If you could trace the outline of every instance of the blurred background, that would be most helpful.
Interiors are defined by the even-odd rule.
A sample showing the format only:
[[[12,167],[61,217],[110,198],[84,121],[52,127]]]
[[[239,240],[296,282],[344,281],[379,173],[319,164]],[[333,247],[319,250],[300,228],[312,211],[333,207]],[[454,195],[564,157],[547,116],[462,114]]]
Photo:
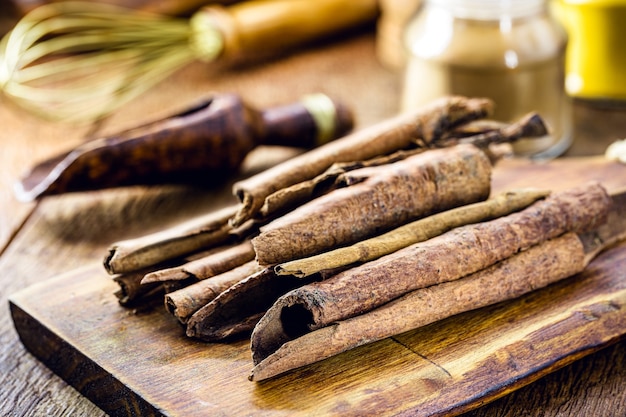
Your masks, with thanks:
[[[622,41],[626,24],[626,2],[621,0],[583,1],[559,0],[520,2],[512,16],[506,8],[509,3],[496,0],[466,1],[378,0],[378,14],[373,22],[365,21],[319,40],[317,47],[350,41],[356,36],[369,36],[373,42],[375,65],[381,66],[370,73],[370,77],[383,77],[386,91],[379,91],[379,103],[362,104],[352,101],[361,124],[370,124],[410,106],[423,103],[438,95],[449,93],[458,94],[496,96],[498,109],[495,114],[504,118],[519,117],[520,111],[537,110],[551,123],[563,141],[550,156],[602,154],[609,143],[625,135],[626,123],[623,116],[626,108],[626,47]],[[228,6],[246,1],[227,0],[211,1],[194,0],[180,1],[136,0],[132,1],[110,0],[106,3],[187,19],[206,4]],[[27,13],[47,1],[0,0],[0,33],[5,34]],[[345,70],[335,66],[331,71],[325,67],[324,78],[340,87],[328,92],[341,96]],[[558,75],[541,75],[530,67],[538,62],[540,54],[545,61],[551,59],[559,69]],[[500,59],[507,78],[498,82],[476,83],[479,79],[496,80],[491,64]],[[210,84],[215,90],[232,89],[227,80],[220,84],[220,75],[211,74],[216,79]],[[550,10],[550,17],[529,9],[531,3]],[[268,79],[268,85],[272,85],[274,97],[281,86]],[[565,31],[561,40],[553,25],[560,25]],[[480,27],[469,23],[486,10],[491,12],[478,17]],[[554,88],[563,92],[564,98],[557,100]],[[350,65],[347,61],[354,58],[345,53],[346,67]],[[311,50],[311,44],[305,44],[301,51]],[[564,108],[565,114],[549,115]],[[521,153],[532,154],[538,150],[528,149]],[[477,42],[468,41],[472,35]],[[490,25],[496,31],[489,32]]]

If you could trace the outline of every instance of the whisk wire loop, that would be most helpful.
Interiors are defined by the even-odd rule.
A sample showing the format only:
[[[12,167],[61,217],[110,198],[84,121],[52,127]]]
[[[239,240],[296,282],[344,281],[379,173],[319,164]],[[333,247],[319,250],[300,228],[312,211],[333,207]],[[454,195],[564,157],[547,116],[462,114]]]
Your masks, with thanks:
[[[24,108],[45,118],[73,122],[91,121],[104,117],[199,57],[207,59],[218,56],[221,45],[219,33],[210,23],[204,20],[194,26],[187,20],[146,13],[106,4],[68,1],[48,4],[35,9],[24,17],[0,42],[0,87],[5,95]]]

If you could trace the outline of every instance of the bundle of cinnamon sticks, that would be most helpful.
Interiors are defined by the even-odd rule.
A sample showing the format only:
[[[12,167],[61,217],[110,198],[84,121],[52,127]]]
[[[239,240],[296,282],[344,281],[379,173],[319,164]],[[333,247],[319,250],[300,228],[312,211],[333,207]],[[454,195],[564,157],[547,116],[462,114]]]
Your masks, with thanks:
[[[453,314],[514,297],[580,271],[589,260],[578,236],[606,222],[612,200],[598,183],[555,195],[543,190],[515,190],[491,197],[491,167],[518,138],[542,137],[548,133],[540,117],[532,114],[510,125],[488,121],[492,105],[489,100],[463,97],[448,97],[425,107],[340,138],[235,184],[233,191],[241,203],[161,232],[112,245],[105,259],[105,267],[120,283],[119,302],[134,306],[158,297],[191,337],[211,342],[250,333],[254,368],[249,379],[261,381],[360,345],[398,334]]]

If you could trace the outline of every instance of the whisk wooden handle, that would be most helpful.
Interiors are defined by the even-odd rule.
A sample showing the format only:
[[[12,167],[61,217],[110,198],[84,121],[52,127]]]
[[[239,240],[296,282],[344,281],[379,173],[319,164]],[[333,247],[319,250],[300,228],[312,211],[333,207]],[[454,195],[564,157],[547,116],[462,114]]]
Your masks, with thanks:
[[[378,14],[378,0],[255,0],[243,2],[229,7],[210,6],[203,9],[214,21],[223,34],[225,42],[221,58],[233,58],[274,52],[318,39],[358,25],[373,21]]]

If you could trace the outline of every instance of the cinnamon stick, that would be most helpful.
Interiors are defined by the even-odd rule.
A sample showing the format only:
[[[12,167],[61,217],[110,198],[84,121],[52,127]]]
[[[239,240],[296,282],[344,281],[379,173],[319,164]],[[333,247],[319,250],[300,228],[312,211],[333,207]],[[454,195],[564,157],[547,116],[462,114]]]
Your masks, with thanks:
[[[271,219],[313,199],[340,187],[342,183],[341,177],[348,172],[358,169],[369,167],[374,167],[388,164],[400,161],[410,156],[426,151],[428,148],[418,148],[414,149],[397,151],[391,154],[380,156],[363,161],[339,162],[332,165],[325,171],[319,175],[309,180],[301,182],[279,190],[266,197],[263,204],[255,218],[259,220]]]
[[[316,254],[337,246],[350,244],[436,212],[486,199],[490,191],[491,163],[483,152],[471,145],[460,145],[450,148],[434,150],[412,156],[392,164],[355,170],[342,176],[344,182],[350,186],[335,190],[299,207],[283,216],[262,227],[259,235],[252,239],[258,262],[265,266]]]
[[[321,174],[311,179],[279,190],[266,197],[264,203],[256,217],[261,220],[274,217],[338,187],[340,183],[340,176],[345,173],[356,169],[387,164],[399,161],[415,154],[427,151],[431,148],[422,147],[413,149],[397,151],[391,154],[379,156],[363,161],[341,162],[335,163]],[[510,144],[521,138],[544,137],[548,132],[547,127],[541,117],[536,114],[532,113],[511,124],[507,124],[486,120],[479,121],[462,125],[452,131],[446,133],[440,140],[436,141],[436,147],[452,146],[462,143],[468,143],[480,147],[488,153],[495,145]]]
[[[370,312],[338,322],[298,337],[302,330],[296,322],[295,328],[291,322],[272,322],[279,326],[284,326],[285,330],[269,329],[277,333],[290,332],[296,339],[288,342],[274,350],[263,345],[259,351],[255,345],[256,335],[260,329],[255,329],[252,339],[253,359],[256,366],[250,376],[251,380],[259,381],[326,358],[356,347],[411,330],[457,314],[518,297],[580,272],[592,261],[597,254],[616,243],[626,239],[626,189],[612,195],[613,204],[607,216],[607,221],[590,231],[577,235],[571,232],[539,244],[499,262],[492,266],[460,279],[413,291]]]
[[[287,275],[278,276],[271,266],[253,274],[240,281],[220,294],[210,302],[193,314],[187,323],[187,336],[211,342],[218,341],[238,334],[251,332],[258,321],[279,297],[293,289],[313,281],[326,279],[340,271],[338,270],[325,271],[303,278],[298,278]]]
[[[519,139],[543,137],[549,133],[547,128],[542,118],[536,113],[528,113],[514,123],[506,124],[496,128],[494,126],[482,125],[485,131],[467,129],[452,131],[449,135],[438,142],[437,146],[449,146],[462,143],[469,143],[482,148],[486,147],[493,144],[506,143],[513,143]],[[470,132],[471,130],[472,134],[464,137],[459,136],[464,132]],[[477,123],[476,126],[482,126]]]
[[[421,242],[442,234],[457,227],[500,217],[522,209],[536,201],[549,195],[549,191],[530,189],[523,189],[504,192],[487,201],[470,204],[435,214],[399,227],[381,235],[358,242],[353,245],[336,249],[306,258],[298,259],[280,264],[275,267],[277,274],[284,274],[304,277],[323,270],[332,269],[370,261],[391,253],[415,243]]]
[[[146,276],[161,270],[168,270],[178,263],[183,262],[190,262],[193,258],[199,254],[194,254],[187,257],[183,257],[152,265],[133,271],[117,274],[112,277],[113,281],[117,283],[119,287],[114,293],[121,305],[128,307],[135,307],[144,304],[152,304],[155,298],[160,298],[162,299],[163,295],[189,285],[197,279],[187,276],[183,279],[172,281],[156,281],[147,283],[143,282]]]
[[[188,335],[208,341],[217,341],[225,335],[232,335],[236,332],[251,331],[253,326],[263,313],[281,296],[293,289],[311,282],[322,280],[350,267],[349,262],[332,262],[334,250],[319,257],[321,267],[316,267],[316,261],[310,261],[311,268],[297,278],[293,268],[289,268],[292,275],[277,267],[273,269],[269,268],[261,273],[249,277],[230,288],[197,312],[188,324]],[[488,206],[506,206],[506,202],[514,201],[517,205],[521,201],[528,205],[531,199],[537,199],[545,196],[545,192],[537,191],[529,191],[520,193],[506,193],[490,202]],[[497,216],[498,212],[487,209],[481,209],[483,203],[477,203],[477,207],[472,207],[468,210],[485,215]],[[436,215],[428,223],[432,228],[430,233],[438,233],[437,228],[442,226],[439,222],[440,217]],[[458,219],[463,217],[468,220],[467,216],[453,216]],[[370,255],[376,250],[372,248]],[[246,327],[239,324],[246,323]],[[508,209],[513,210],[509,205]]]
[[[567,232],[582,232],[595,228],[606,221],[612,202],[611,198],[599,183],[590,184],[553,194],[521,211],[486,222],[460,227],[424,242],[415,244],[375,260],[347,270],[323,281],[311,283],[293,290],[279,298],[257,325],[253,342],[261,350],[273,350],[291,338],[293,334],[318,329],[337,321],[362,314],[414,290],[458,279],[488,267],[521,251]],[[291,329],[287,331],[276,321],[289,321]]]
[[[220,251],[218,251],[175,267],[158,270],[145,275],[141,282],[143,284],[147,284],[153,282],[159,282],[192,278],[199,280],[203,280],[221,274],[248,262],[253,260],[255,256],[253,248],[249,240],[244,241]]]
[[[294,339],[283,344],[266,346],[260,343],[262,339],[258,333],[269,331],[260,322],[253,332],[252,339],[253,360],[255,365],[249,377],[253,381],[260,381],[327,358],[348,350],[411,330],[457,314],[515,298],[580,272],[585,268],[583,244],[575,233],[568,233],[552,240],[548,240],[461,279],[415,290],[370,312],[340,321],[312,332],[303,334],[299,324],[292,325],[288,320],[277,323],[281,328],[276,332],[290,334]]]
[[[398,150],[414,147],[417,142],[422,145],[430,143],[440,137],[445,131],[463,123],[482,118],[488,115],[492,109],[492,103],[487,99],[459,97],[445,97],[415,111],[405,113],[372,126],[355,132],[300,155],[251,177],[233,184],[233,192],[243,204],[240,209],[231,220],[231,224],[236,227],[244,223],[255,216],[263,205],[266,197],[281,189],[297,183],[311,179],[320,174],[334,163],[363,160],[391,153]]]
[[[142,285],[141,281],[146,271],[136,271],[131,273],[120,274],[113,277],[113,281],[118,284],[118,289],[113,293],[117,298],[120,305],[130,307],[143,303],[156,297],[162,297],[165,291],[163,285],[160,283],[153,283],[146,285]]]
[[[189,319],[193,314],[213,300],[220,294],[247,277],[261,270],[257,263],[253,261],[249,261],[228,271],[226,271],[218,275],[200,281],[165,295],[165,305],[167,310],[183,324],[187,323]]]
[[[187,336],[207,341],[215,341],[244,332],[250,332],[261,317],[278,297],[301,284],[291,277],[277,277],[272,268],[264,268],[259,271],[250,275],[232,286],[195,312],[187,322],[186,332]]]
[[[232,231],[227,221],[237,212],[239,206],[233,205],[190,220],[168,229],[136,238],[113,243],[109,248],[103,262],[105,269],[111,274],[124,273],[134,271],[160,263],[167,260],[177,258],[213,246],[224,243],[229,239]]]

